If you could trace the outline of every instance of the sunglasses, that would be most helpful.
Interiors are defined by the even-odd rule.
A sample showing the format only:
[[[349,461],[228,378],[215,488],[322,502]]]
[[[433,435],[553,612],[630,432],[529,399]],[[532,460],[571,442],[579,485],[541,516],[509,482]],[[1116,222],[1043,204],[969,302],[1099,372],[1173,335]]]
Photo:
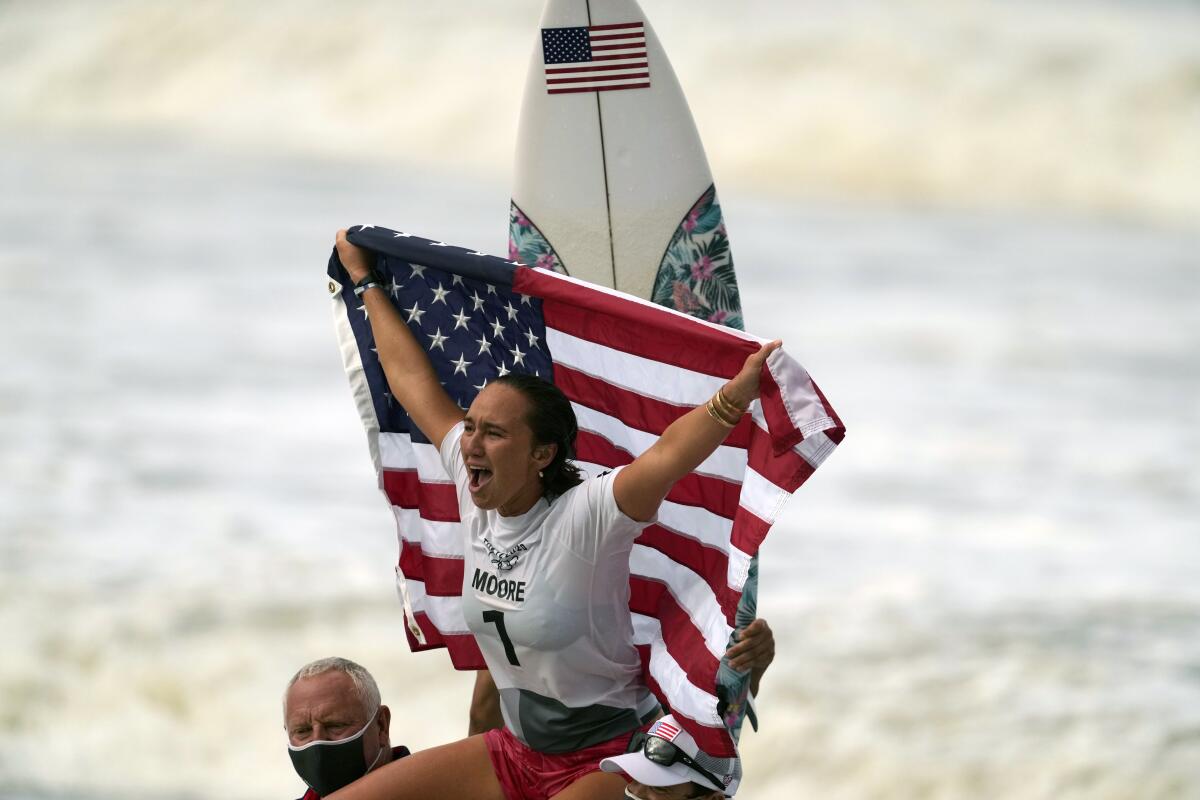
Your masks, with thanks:
[[[667,767],[677,763],[681,763],[695,771],[710,781],[714,787],[719,787],[724,784],[711,773],[700,766],[690,757],[668,740],[639,731],[633,735],[626,752],[631,753],[641,751],[647,759],[656,764]]]

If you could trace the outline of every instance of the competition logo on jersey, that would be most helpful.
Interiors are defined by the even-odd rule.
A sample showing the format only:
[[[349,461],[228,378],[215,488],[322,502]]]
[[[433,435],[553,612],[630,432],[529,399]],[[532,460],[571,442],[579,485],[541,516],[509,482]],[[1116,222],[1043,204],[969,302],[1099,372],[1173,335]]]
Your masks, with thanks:
[[[510,571],[516,565],[521,554],[530,549],[524,544],[518,544],[508,550],[502,551],[495,547],[486,537],[482,537],[482,541],[488,553],[491,562],[500,571]]]

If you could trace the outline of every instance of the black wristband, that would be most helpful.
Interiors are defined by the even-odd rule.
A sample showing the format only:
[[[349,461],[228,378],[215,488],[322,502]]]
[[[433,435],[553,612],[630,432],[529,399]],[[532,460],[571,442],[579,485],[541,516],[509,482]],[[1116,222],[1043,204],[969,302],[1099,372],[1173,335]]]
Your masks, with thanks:
[[[356,296],[360,296],[366,291],[371,288],[377,288],[381,286],[381,278],[372,270],[368,271],[366,275],[356,283],[353,291]]]

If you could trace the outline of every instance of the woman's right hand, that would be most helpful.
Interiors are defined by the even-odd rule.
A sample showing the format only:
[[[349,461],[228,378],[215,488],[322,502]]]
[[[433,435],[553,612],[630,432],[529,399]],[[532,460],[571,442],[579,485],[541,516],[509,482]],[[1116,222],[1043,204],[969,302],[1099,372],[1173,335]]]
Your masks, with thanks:
[[[356,284],[369,273],[371,264],[369,251],[350,243],[347,238],[347,229],[341,229],[336,233],[335,246],[340,260],[348,275],[351,282]]]
[[[761,346],[759,350],[748,357],[745,362],[741,371],[724,386],[722,390],[726,398],[738,408],[744,410],[759,396],[760,392],[759,386],[762,367],[770,354],[782,346],[782,340],[775,340]]]

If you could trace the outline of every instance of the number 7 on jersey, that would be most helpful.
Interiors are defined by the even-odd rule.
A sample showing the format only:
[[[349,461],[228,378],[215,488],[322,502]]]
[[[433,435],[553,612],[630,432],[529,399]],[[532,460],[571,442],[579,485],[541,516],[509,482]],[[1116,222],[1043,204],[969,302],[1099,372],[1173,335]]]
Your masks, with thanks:
[[[520,666],[519,662],[516,655],[514,646],[507,633],[505,625],[503,612],[492,610],[487,610],[482,612],[482,618],[485,623],[491,623],[496,625],[498,634],[503,644],[507,658],[510,664],[516,666]]]

